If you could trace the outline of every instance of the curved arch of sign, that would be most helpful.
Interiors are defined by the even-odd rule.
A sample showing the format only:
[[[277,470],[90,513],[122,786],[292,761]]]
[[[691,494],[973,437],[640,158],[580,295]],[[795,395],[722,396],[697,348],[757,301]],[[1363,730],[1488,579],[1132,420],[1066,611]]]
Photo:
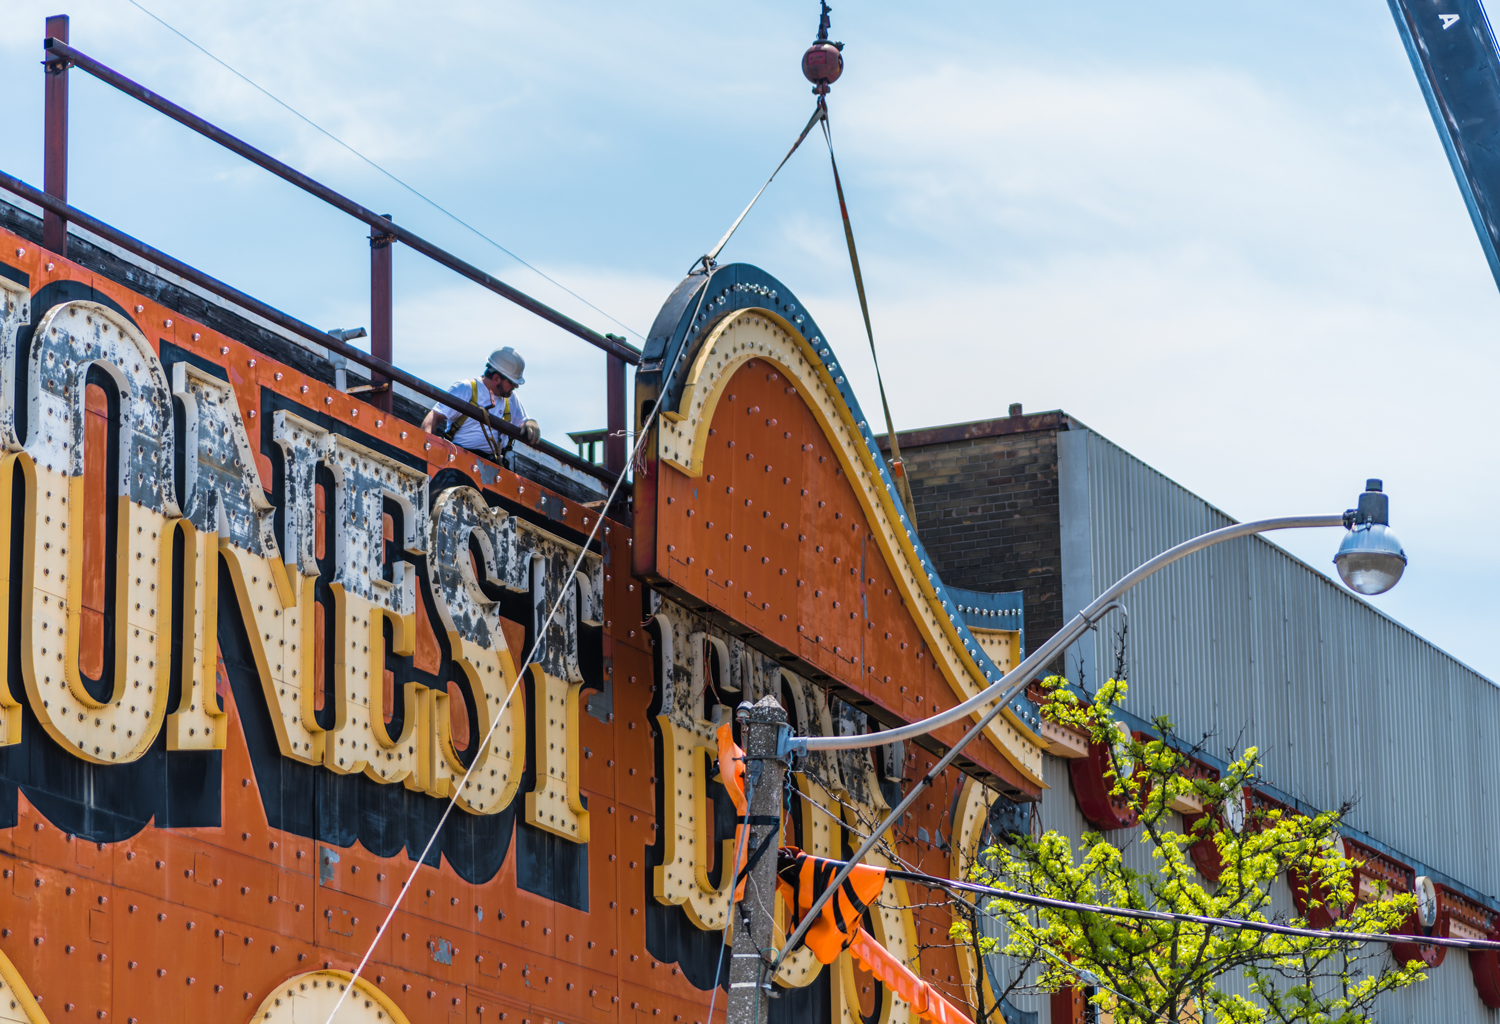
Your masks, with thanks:
[[[43,1012],[38,1001],[14,964],[4,953],[0,953],[0,1024],[48,1024],[48,1018]]]
[[[348,972],[333,970],[317,970],[292,977],[279,985],[265,999],[250,1019],[255,1024],[291,1024],[298,1021],[328,1021],[353,975]],[[355,980],[355,992],[344,1000],[331,1024],[410,1024],[409,1019],[392,999],[364,977]]]
[[[885,484],[878,452],[865,442],[856,416],[813,345],[777,313],[761,308],[744,308],[726,315],[703,341],[686,371],[677,408],[663,408],[658,437],[658,459],[695,478],[703,473],[703,453],[718,402],[735,371],[750,359],[764,359],[780,368],[807,403],[833,447],[856,494],[888,565],[954,693],[962,700],[974,696],[990,682],[973,652],[979,647],[967,628],[944,610],[936,578],[924,569],[913,539],[900,523],[899,500]],[[1010,762],[1032,782],[1043,786],[1041,752],[1032,733],[1008,709],[987,730],[987,736]]]

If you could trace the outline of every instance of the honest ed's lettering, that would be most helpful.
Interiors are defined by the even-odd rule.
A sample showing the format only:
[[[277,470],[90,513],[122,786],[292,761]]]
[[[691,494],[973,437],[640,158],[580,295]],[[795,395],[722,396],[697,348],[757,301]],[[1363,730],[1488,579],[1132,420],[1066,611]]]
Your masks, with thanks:
[[[716,807],[716,730],[739,702],[773,694],[783,701],[799,736],[871,731],[867,716],[849,705],[829,699],[827,693],[680,604],[663,599],[652,624],[661,656],[660,700],[657,709],[664,771],[673,784],[662,789],[663,856],[652,877],[652,894],[660,904],[677,907],[714,943],[727,942],[736,923],[728,918],[734,866],[733,816]],[[798,797],[791,802],[783,840],[817,856],[838,857],[857,844],[868,829],[891,810],[868,750],[837,752],[819,751],[795,761],[791,775]],[[915,960],[918,948],[916,925],[903,882],[888,879],[881,905],[870,912],[869,927],[886,948],[905,961]],[[803,946],[784,959],[775,979],[784,988],[803,988],[815,982],[825,967]],[[830,988],[841,1019],[858,1015],[862,982],[846,961],[839,961]],[[883,987],[876,1008],[879,1020],[892,1024],[917,1020],[917,1013]],[[895,867],[883,853],[894,848],[896,837],[889,834],[886,846],[872,856],[876,863]],[[786,910],[777,896],[778,933],[785,939]],[[894,757],[906,756],[894,744]]]
[[[12,397],[18,363],[30,382],[23,438],[12,398],[0,402],[0,513],[21,536],[20,588],[0,587],[0,628],[19,628],[20,678],[36,721],[68,752],[96,764],[125,765],[142,757],[164,731],[168,751],[224,749],[227,717],[218,693],[219,569],[221,557],[239,616],[279,752],[285,758],[447,799],[466,770],[473,772],[458,805],[473,815],[492,815],[513,804],[522,780],[529,728],[539,757],[523,820],[576,843],[588,842],[588,814],[578,792],[579,628],[598,624],[603,562],[591,552],[571,575],[580,548],[491,507],[474,487],[456,486],[431,495],[426,473],[284,409],[275,411],[269,435],[280,458],[279,504],[272,504],[231,383],[190,361],[174,362],[169,372],[131,320],[98,302],[66,301],[42,315],[19,362],[15,338],[28,313],[24,295],[7,286],[0,310],[0,392]],[[430,594],[452,666],[448,691],[392,677],[387,667],[413,654],[421,594]],[[507,593],[535,611],[526,631],[536,638],[529,715],[519,668],[501,630],[500,606]],[[0,679],[0,746],[22,742],[20,696]],[[468,739],[454,743],[452,700],[463,700]],[[561,596],[561,611],[548,622],[544,614]]]

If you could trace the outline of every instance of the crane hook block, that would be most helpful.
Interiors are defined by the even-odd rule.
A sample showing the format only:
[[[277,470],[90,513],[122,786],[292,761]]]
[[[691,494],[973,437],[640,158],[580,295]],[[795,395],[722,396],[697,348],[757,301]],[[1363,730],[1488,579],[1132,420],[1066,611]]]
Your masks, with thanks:
[[[827,2],[823,0],[818,37],[805,52],[802,58],[802,70],[805,77],[814,84],[813,92],[818,95],[826,95],[830,90],[830,85],[839,78],[843,71],[842,42],[829,42],[830,12]]]

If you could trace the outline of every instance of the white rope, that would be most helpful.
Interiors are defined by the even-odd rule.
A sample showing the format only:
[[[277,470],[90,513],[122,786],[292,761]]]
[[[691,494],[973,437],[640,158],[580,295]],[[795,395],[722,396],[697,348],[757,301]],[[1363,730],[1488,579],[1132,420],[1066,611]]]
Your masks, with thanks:
[[[502,706],[476,750],[476,755],[458,783],[430,837],[370,944],[326,1020],[326,1024],[332,1023],[345,998],[358,980],[408,892],[480,760],[478,752],[485,750],[520,684],[545,632],[571,588],[565,585],[538,628],[529,649]],[[692,330],[691,326],[672,364],[664,377],[655,403],[643,424],[632,456],[614,484],[566,579],[573,578],[606,518],[606,513],[627,476],[631,464],[639,457],[650,434],[650,428],[666,399],[675,370],[689,347]],[[706,276],[690,325],[696,320],[708,290],[708,277]]]

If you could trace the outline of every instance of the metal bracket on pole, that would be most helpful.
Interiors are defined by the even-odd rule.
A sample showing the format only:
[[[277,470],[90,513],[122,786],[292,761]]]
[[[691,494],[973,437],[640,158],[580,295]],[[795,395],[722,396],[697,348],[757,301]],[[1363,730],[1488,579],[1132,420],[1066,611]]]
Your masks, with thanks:
[[[779,733],[777,740],[777,756],[785,760],[798,756],[807,756],[807,737],[799,737],[793,734],[790,725],[784,725]]]

